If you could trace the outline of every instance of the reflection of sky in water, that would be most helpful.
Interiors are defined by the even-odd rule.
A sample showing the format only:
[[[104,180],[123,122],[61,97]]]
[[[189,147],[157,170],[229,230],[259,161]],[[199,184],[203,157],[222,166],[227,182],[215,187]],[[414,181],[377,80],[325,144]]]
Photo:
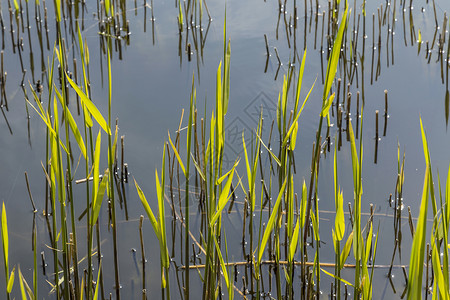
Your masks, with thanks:
[[[162,146],[169,129],[173,137],[178,124],[182,109],[187,110],[192,76],[194,72],[197,91],[198,115],[209,122],[215,99],[215,72],[223,53],[223,19],[224,3],[220,1],[207,1],[213,18],[205,45],[203,59],[198,60],[194,52],[191,63],[187,61],[183,38],[182,63],[178,55],[178,33],[174,0],[155,1],[155,47],[152,42],[151,12],[147,10],[147,32],[143,33],[144,9],[139,7],[137,18],[132,10],[135,2],[129,1],[128,5],[131,30],[131,45],[123,48],[123,61],[119,61],[116,53],[113,60],[113,117],[119,120],[119,135],[125,135],[125,159],[132,174],[143,188],[149,199],[154,193],[154,167],[160,168]],[[394,42],[394,66],[390,57],[387,69],[386,50],[386,26],[382,26],[381,76],[370,86],[372,51],[372,16],[378,6],[372,1],[367,3],[365,73],[365,99],[363,180],[364,190],[363,211],[368,211],[369,203],[375,203],[377,213],[391,212],[387,202],[390,193],[394,193],[397,168],[397,141],[406,153],[404,196],[405,206],[411,206],[413,215],[417,215],[425,164],[422,152],[419,119],[421,115],[427,131],[434,172],[438,167],[443,181],[446,177],[449,144],[445,122],[444,104],[445,86],[441,84],[440,69],[435,49],[429,65],[425,57],[425,43],[417,56],[417,44],[411,46],[409,27],[409,10],[405,14],[407,47],[405,48],[402,10],[397,6]],[[278,41],[276,37],[278,3],[272,2],[227,0],[227,34],[231,41],[231,88],[229,112],[226,118],[227,142],[226,157],[231,165],[237,154],[242,157],[241,134],[244,129],[247,144],[256,125],[255,113],[263,105],[265,113],[263,136],[267,136],[284,75],[294,51],[287,46],[283,15],[280,24]],[[9,37],[6,33],[5,69],[8,73],[7,90],[10,110],[7,116],[14,133],[11,137],[4,121],[0,116],[1,178],[0,182],[1,198],[7,205],[12,241],[12,249],[29,249],[29,235],[32,223],[31,208],[25,186],[24,171],[28,171],[31,191],[40,211],[44,208],[43,199],[44,180],[40,164],[45,159],[44,126],[30,107],[32,148],[28,147],[25,106],[22,92],[18,85],[21,79],[19,58],[11,52]],[[309,30],[310,12],[308,7],[307,32],[308,52],[302,91],[302,100],[317,77],[316,85],[300,119],[299,134],[295,156],[298,183],[304,178],[308,181],[312,145],[318,124],[322,93],[320,51],[314,48],[314,19]],[[140,287],[140,275],[136,269],[131,248],[139,249],[138,232],[138,221],[122,222],[119,228],[121,267],[124,296],[132,291],[136,294]],[[106,91],[102,90],[97,30],[90,10],[87,14],[85,35],[88,42],[91,58],[92,97],[102,111],[106,111]],[[322,159],[319,177],[319,195],[321,207],[325,210],[334,210],[331,187],[332,181],[332,156],[330,152],[326,159]],[[418,3],[414,8],[414,27],[421,30],[423,41],[432,41],[435,29],[432,1],[427,5]],[[348,143],[344,140],[342,149],[339,153],[339,180],[344,192],[345,203],[352,200],[351,158]],[[385,88],[389,99],[387,135],[379,140],[378,163],[373,165],[375,126],[375,110],[380,110],[380,132],[382,132]],[[150,262],[147,270],[158,270],[157,247],[150,225],[145,227],[147,254]],[[332,260],[330,228],[333,222],[323,221],[321,225],[322,239],[327,243],[321,253],[325,260]],[[299,28],[297,32],[297,48],[302,56],[305,18],[302,1],[298,1]],[[133,189],[129,186],[129,213],[131,219],[137,219],[143,212]],[[226,216],[230,233],[240,233],[241,215]],[[31,268],[31,262],[22,258],[30,252],[11,252],[11,261],[21,262],[22,269]],[[33,47],[36,73],[40,73],[39,48],[37,39],[33,34]],[[440,27],[444,11],[450,8],[446,1],[435,1]],[[103,238],[108,239],[103,246],[104,257],[111,256],[110,236],[103,225]],[[48,244],[43,217],[37,217],[40,240]],[[379,248],[380,264],[383,257],[390,257],[392,251],[389,238],[385,243],[389,246]],[[240,260],[239,241],[229,239],[230,249],[239,249],[230,255]],[[264,73],[266,58],[264,34],[268,37],[270,56],[267,73]],[[355,116],[356,91],[362,89],[351,86],[353,123]],[[112,282],[113,266],[105,266],[106,282]],[[391,232],[391,224],[382,220],[381,233]],[[275,80],[278,64],[275,52],[275,46],[283,63]],[[317,44],[320,48],[322,21],[319,17]],[[83,199],[83,187],[75,186],[75,194]],[[150,290],[158,290],[159,280],[152,280]],[[25,68],[29,69],[29,53],[24,51]],[[52,253],[42,244],[38,251],[45,251],[49,260]],[[333,221],[333,214],[322,213],[322,218]],[[79,229],[79,239],[83,239],[84,222]],[[323,0],[319,11],[328,10]],[[292,5],[288,5],[287,20],[292,12]],[[74,177],[81,178],[83,172],[80,168]],[[278,141],[274,135],[271,142],[274,148]],[[106,223],[106,209],[100,222]],[[151,271],[151,276],[158,277],[158,271]],[[118,212],[119,219],[124,220],[123,213]],[[106,154],[101,157],[106,167]],[[32,78],[28,72],[25,83]],[[375,52],[375,63],[378,57],[378,48]],[[51,41],[55,32],[49,31]],[[334,126],[331,130],[332,137],[336,131]],[[405,244],[410,242],[405,233]],[[361,51],[362,39],[357,48]],[[268,168],[267,158],[263,167]],[[353,27],[353,16],[349,23]]]

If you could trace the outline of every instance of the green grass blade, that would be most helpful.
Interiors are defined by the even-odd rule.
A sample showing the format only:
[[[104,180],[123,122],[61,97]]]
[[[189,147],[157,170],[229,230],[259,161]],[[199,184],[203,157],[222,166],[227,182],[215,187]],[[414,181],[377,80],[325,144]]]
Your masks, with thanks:
[[[344,266],[346,260],[350,252],[352,247],[353,239],[354,232],[352,231],[348,237],[343,249],[340,256],[340,263],[341,269],[343,265]]]
[[[51,123],[46,116],[47,115],[44,111],[44,114],[42,114],[34,107],[32,103],[27,100],[28,104],[32,107],[41,118],[44,122],[52,135],[56,135],[55,131],[54,131],[52,126]]]
[[[335,275],[329,272],[322,268],[321,267],[321,271],[325,273],[325,274],[330,276],[334,278],[339,280],[345,284],[350,285],[348,286],[354,287],[354,285],[346,280]]]
[[[343,238],[345,231],[345,220],[343,208],[343,196],[342,191],[338,193],[337,209],[336,212],[335,222],[336,236],[340,242]]]
[[[421,133],[423,145],[423,150],[425,158],[425,161],[428,163],[426,164],[430,164],[430,157],[427,140],[425,130],[423,126],[422,119],[420,118]]]
[[[85,145],[82,137],[77,125],[72,115],[67,106],[63,104],[63,100],[61,95],[57,89],[55,87],[54,91],[55,90],[57,97],[60,103],[65,109],[65,119],[67,120],[72,131],[83,156],[86,159],[88,159],[87,154],[86,146]]]
[[[94,225],[97,221],[100,211],[103,199],[108,182],[109,170],[107,169],[100,183],[98,190],[93,206],[93,212],[91,220],[91,225]]]
[[[277,124],[280,135],[281,137],[281,113],[282,115],[281,108],[281,93],[279,93],[278,97],[278,101],[276,114],[277,118]]]
[[[169,142],[174,152],[178,162],[185,176],[189,176],[186,172],[184,165],[180,156],[178,152],[171,139],[170,134],[168,132]]]
[[[100,169],[99,165],[100,163],[101,143],[101,130],[99,130],[96,140],[95,148],[94,152],[93,169],[93,186],[92,197],[95,207],[96,197],[98,192],[98,188],[100,180]]]
[[[85,287],[84,280],[84,276],[82,276],[82,280],[80,290],[80,295],[79,300],[84,300],[84,293]]]
[[[334,93],[329,97],[327,98],[320,114],[320,116],[325,117],[327,117],[329,113],[329,110],[332,104],[335,97],[335,93]]]
[[[298,240],[299,234],[299,230],[300,226],[299,218],[297,218],[296,224],[294,230],[291,241],[290,240],[289,251],[289,261],[293,261],[294,255],[296,251],[297,247]]]
[[[21,295],[22,300],[28,300],[28,298],[27,298],[25,290],[23,281],[24,279],[20,269],[20,265],[18,268],[19,278],[19,280]]]
[[[232,170],[229,175],[228,179],[221,193],[218,201],[218,205],[217,209],[210,222],[211,227],[214,226],[217,220],[220,216],[223,210],[227,203],[229,198],[228,196],[230,192],[230,189],[234,173],[235,168],[237,164],[235,164],[232,169]]]
[[[20,11],[19,13],[20,8],[18,3],[17,0],[14,0],[14,6],[17,19],[19,16],[19,15]]]
[[[242,143],[244,151],[245,160],[247,173],[248,187],[249,190],[253,189],[252,188],[252,181],[253,183],[252,176],[252,170],[251,172],[248,156],[248,154],[245,141],[244,134],[244,130],[242,133]]]
[[[449,298],[449,292],[447,284],[445,283],[444,276],[443,272],[442,272],[440,259],[439,252],[436,245],[435,240],[433,235],[432,242],[432,261],[434,278],[439,290],[440,298],[441,299],[448,300]]]
[[[445,198],[446,196],[446,202],[444,203],[447,203],[446,212],[447,224],[449,224],[450,220],[450,207],[448,207],[448,206],[450,202],[450,165],[449,163],[448,176],[447,174],[446,189],[446,193]]]
[[[229,39],[227,46],[224,63],[224,79],[223,94],[224,92],[223,99],[224,104],[223,109],[224,115],[228,114],[227,113],[229,100],[230,82],[230,62],[231,50],[230,41]],[[225,26],[226,22],[225,24],[224,22],[224,28]]]
[[[257,132],[257,136],[259,140],[264,147],[269,153],[273,159],[274,159],[277,164],[277,165],[281,167],[281,163],[277,156],[268,148],[262,140],[259,134]]]
[[[317,221],[316,216],[313,211],[312,208],[310,214],[311,217],[311,221],[314,233],[314,237],[316,241],[320,241],[319,232],[319,225]]]
[[[347,14],[348,6],[344,11],[336,38],[334,42],[332,52],[329,59],[327,67],[326,80],[324,87],[323,100],[327,99],[327,96],[331,88],[333,80],[334,80],[340,55],[342,42],[347,19]]]
[[[214,241],[216,248],[217,253],[221,267],[222,271],[222,274],[226,283],[227,287],[229,287],[230,283],[229,276],[228,278],[228,273],[223,257],[219,246],[217,241],[216,234],[213,234]]]
[[[236,160],[234,164],[232,169],[231,169],[226,173],[219,178],[217,179],[216,184],[217,185],[221,184],[226,177],[228,177],[229,174],[232,173],[232,172],[237,165],[238,165],[240,160]]]
[[[302,61],[300,68],[298,77],[296,95],[294,109],[294,114],[297,114],[298,104],[300,96],[302,83],[305,65],[306,63],[306,57],[307,49],[305,48],[303,56]]]
[[[138,195],[150,220],[152,226],[154,230],[156,235],[157,235],[158,239],[160,239],[160,232],[158,223],[150,207],[142,190],[138,184],[134,178],[134,180],[135,186],[138,193]]]
[[[272,213],[267,224],[259,249],[258,258],[258,264],[260,264],[266,246],[273,229],[275,225],[275,222],[277,218],[279,208],[285,189],[287,181],[286,178],[281,188],[279,193],[275,204],[273,208]]]
[[[161,244],[161,254],[162,264],[164,268],[169,268],[169,256],[167,250],[166,238],[165,215],[164,197],[165,187],[165,159],[166,149],[164,143],[163,150],[162,164],[161,177],[161,182],[159,186],[158,201],[158,207],[159,211],[158,218],[160,228],[161,238],[160,242]],[[156,181],[158,186],[158,175],[155,171]]]
[[[425,174],[421,203],[419,216],[416,227],[411,248],[410,265],[408,280],[407,294],[407,299],[422,299],[422,281],[425,246],[426,229],[429,188],[429,168],[428,164]]]
[[[349,127],[350,134],[351,150],[352,161],[353,175],[355,191],[357,188],[360,174],[359,165],[358,153],[356,147],[354,134],[351,122],[350,120]]]
[[[289,147],[291,151],[294,151],[295,149],[297,137],[298,131],[298,121],[293,124],[294,126],[291,134],[291,138]]]
[[[286,121],[287,102],[288,96],[288,86],[289,74],[288,72],[288,77],[287,79],[285,74],[283,77],[283,86],[282,91],[281,106],[282,130],[283,134],[285,133]]]
[[[293,133],[294,129],[296,123],[298,127],[298,120],[311,93],[315,85],[317,78],[316,79],[313,84],[306,97],[300,109],[297,113],[295,118],[291,124],[291,125],[286,135],[283,140],[283,146],[285,146],[290,136]]]
[[[370,256],[371,247],[372,243],[373,231],[373,227],[372,223],[370,223],[370,227],[366,242],[366,246],[364,260],[364,264],[367,264],[368,260]]]
[[[95,292],[94,295],[93,300],[97,300],[98,298],[98,294],[100,283],[100,278],[102,267],[101,269],[102,261],[101,259],[99,265],[97,280],[97,283],[95,288]]]
[[[192,153],[191,152],[191,157],[194,163],[194,165],[198,173],[202,179],[202,180],[206,182],[206,178],[205,175],[202,170]]]
[[[61,22],[61,0],[55,0],[54,2],[56,6],[55,9],[56,14],[56,18],[58,23]]]
[[[112,148],[113,153],[112,156],[113,158],[116,157],[117,148],[118,132],[118,126],[116,123],[114,137]]]
[[[110,0],[105,0],[104,4],[106,12],[106,15],[109,16],[110,14]]]
[[[183,31],[183,15],[181,5],[181,1],[179,0],[178,2],[178,6],[179,10],[178,13],[178,17],[179,27],[180,31]]]
[[[3,251],[5,270],[6,278],[7,278],[9,271],[9,240],[7,222],[7,215],[4,202],[3,201],[2,210],[2,216],[1,221],[2,227],[1,226],[2,235],[2,239]]]
[[[7,287],[7,292],[9,295],[12,291],[12,289],[14,284],[15,274],[15,267],[14,265],[12,272],[11,270],[11,274],[9,275]]]
[[[222,62],[221,61],[217,70],[216,83],[216,95],[217,119],[218,144],[220,150],[223,146],[224,141],[223,140],[223,98],[222,100],[223,92],[222,87],[221,70],[221,66]]]
[[[302,195],[301,206],[300,215],[301,221],[300,225],[303,229],[305,223],[306,215],[307,204],[308,200],[307,195],[307,187],[305,181],[306,180],[303,180],[302,191]]]
[[[66,73],[66,77],[68,81],[72,87],[76,92],[80,98],[80,99],[90,113],[102,128],[108,135],[112,135],[109,127],[107,123],[100,112],[94,104],[86,95],[77,85],[76,83],[72,81],[68,75]]]

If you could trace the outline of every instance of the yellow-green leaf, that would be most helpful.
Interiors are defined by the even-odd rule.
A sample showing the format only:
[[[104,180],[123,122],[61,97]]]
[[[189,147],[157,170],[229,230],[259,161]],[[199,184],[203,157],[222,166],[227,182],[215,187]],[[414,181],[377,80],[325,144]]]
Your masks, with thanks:
[[[329,272],[322,268],[321,267],[321,271],[330,276],[334,278],[339,280],[345,284],[350,285],[348,286],[354,287],[354,285],[346,280],[339,277]]]
[[[218,201],[218,205],[217,209],[210,222],[211,226],[213,226],[214,225],[221,214],[228,201],[229,197],[228,197],[234,173],[235,168],[237,164],[235,164],[232,169],[232,171],[229,176],[227,181],[221,193]]]
[[[101,269],[102,261],[103,260],[100,260],[98,273],[97,280],[96,284],[95,291],[93,299],[96,300],[98,299],[98,294],[100,283],[100,278],[102,267]]]
[[[230,283],[228,275],[228,271],[227,271],[225,263],[221,252],[220,247],[218,244],[217,239],[215,234],[213,234],[215,244],[219,260],[222,269],[222,273],[227,286],[228,288],[230,284]]]
[[[14,4],[16,16],[17,19],[19,16],[19,12],[20,8],[18,3],[17,0],[14,0]]]
[[[19,277],[20,288],[22,300],[28,300],[26,294],[23,281],[24,279],[20,269],[20,266],[18,267]]]
[[[152,226],[154,230],[156,235],[157,235],[158,239],[160,239],[160,232],[158,223],[150,207],[142,190],[134,178],[135,186],[136,188],[140,199],[149,218]]]
[[[7,293],[10,294],[12,290],[14,282],[15,276],[15,267],[14,265],[12,272],[11,270],[11,274],[9,276],[7,286]]]
[[[297,248],[298,239],[299,235],[299,218],[297,218],[296,224],[294,230],[291,241],[290,240],[289,251],[289,261],[293,261],[293,258]]]
[[[62,97],[58,90],[56,88],[54,89],[57,95],[57,97],[60,103],[65,109],[64,114],[65,112],[65,117],[66,121],[68,121],[70,127],[73,133],[79,147],[85,159],[88,159],[87,154],[86,148],[82,137],[77,125],[72,115],[67,106],[63,101]]]
[[[186,172],[184,165],[180,156],[178,152],[171,139],[169,131],[168,133],[169,141],[172,148],[174,152],[178,162],[183,172],[183,173],[186,177],[189,176]]]
[[[56,7],[55,7],[57,22],[61,22],[61,0],[55,0]]]
[[[342,40],[343,40],[344,30],[346,26],[348,5],[342,17],[340,26],[334,42],[332,52],[328,61],[326,77],[326,81],[324,87],[323,100],[327,99],[327,96],[329,92],[337,70],[337,67],[341,50]]]
[[[349,254],[352,247],[353,237],[353,230],[348,237],[348,238],[344,247],[344,248],[341,253],[340,258],[340,263],[341,269],[343,265],[344,266],[346,260]]]
[[[322,109],[320,116],[325,117],[327,117],[329,113],[329,110],[335,97],[335,93],[334,93],[329,97],[328,97],[323,106]]]
[[[97,221],[105,192],[108,183],[109,172],[108,168],[105,172],[105,173],[99,186],[98,190],[93,206],[93,212],[91,220],[91,225],[94,225]]]
[[[92,198],[94,202],[95,202],[98,190],[99,183],[100,179],[100,169],[99,165],[100,161],[101,145],[101,130],[99,130],[96,140],[95,148],[94,150],[93,171],[93,185]]]
[[[320,241],[319,232],[319,225],[316,219],[316,217],[314,213],[311,208],[310,214],[311,218],[311,220],[312,224],[314,233],[314,237],[316,241]]]
[[[3,201],[2,210],[2,221],[1,219],[2,226],[1,228],[2,234],[3,254],[4,258],[5,268],[8,273],[9,257],[9,240],[8,233],[7,220],[7,216],[4,202]]]
[[[339,241],[341,241],[344,235],[345,231],[345,220],[343,208],[343,198],[342,191],[338,193],[338,206],[336,211],[335,224],[336,232],[336,236]]]
[[[287,181],[286,178],[281,188],[279,193],[275,204],[273,208],[272,213],[267,224],[259,249],[258,258],[258,264],[260,264],[264,251],[271,233],[274,227],[279,208],[285,189]]]
[[[112,135],[109,127],[107,123],[100,112],[94,104],[86,95],[77,85],[76,83],[72,81],[68,75],[66,73],[66,77],[68,81],[72,87],[76,92],[87,109],[102,128],[108,135]]]
[[[223,100],[224,103],[223,110],[224,115],[226,115],[228,108],[229,99],[230,83],[230,62],[231,50],[230,41],[229,39],[227,46],[227,50],[225,55],[224,68],[224,78],[223,95],[224,93]]]
[[[298,122],[299,121],[295,122],[294,127],[292,132],[290,146],[290,150],[293,151],[295,150],[296,143],[298,130]]]
[[[295,128],[293,127],[297,126],[298,128],[298,120],[303,110],[306,103],[309,98],[312,91],[315,85],[317,78],[316,78],[303,103],[301,107],[293,121],[286,135],[283,140],[283,146],[285,146],[286,145],[289,138],[293,132]]]

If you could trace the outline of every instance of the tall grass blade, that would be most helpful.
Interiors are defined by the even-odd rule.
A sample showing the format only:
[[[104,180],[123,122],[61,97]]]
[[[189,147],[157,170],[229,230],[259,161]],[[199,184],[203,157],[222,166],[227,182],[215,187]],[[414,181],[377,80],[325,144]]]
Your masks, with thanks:
[[[225,54],[224,65],[224,70],[223,91],[223,101],[224,103],[223,112],[225,116],[227,113],[229,101],[230,85],[230,61],[231,51],[230,40],[229,40],[227,45],[227,49]],[[226,26],[226,22],[224,22],[224,27]]]
[[[7,222],[7,215],[4,202],[3,201],[2,208],[2,214],[1,221],[2,227],[1,226],[2,237],[3,253],[5,272],[5,276],[6,280],[8,280],[9,270],[9,240]]]
[[[322,268],[321,269],[322,273],[323,272],[329,276],[333,277],[334,278],[339,280],[345,284],[347,284],[349,286],[354,287],[354,285],[348,281],[333,274],[329,272]]]
[[[297,131],[298,129],[298,120],[309,97],[315,85],[317,78],[316,78],[304,101],[300,109],[297,113],[295,118],[292,123],[286,135],[283,140],[283,146],[285,146],[286,145],[289,138],[293,132],[295,128],[293,127],[297,126]],[[295,140],[294,143],[295,145]]]
[[[335,97],[335,93],[334,93],[329,97],[328,97],[322,109],[320,116],[325,117],[327,117],[329,113],[329,110],[332,104]]]
[[[305,48],[303,56],[302,61],[299,72],[297,83],[297,87],[295,99],[294,111],[295,115],[297,112],[299,99],[300,97],[302,83],[305,65],[306,63],[306,59],[307,49]]]
[[[213,234],[214,240],[215,245],[218,256],[222,271],[222,274],[226,283],[227,287],[229,287],[230,283],[230,282],[227,269],[221,252],[220,247],[217,240],[216,235],[217,234]]]
[[[9,276],[7,287],[7,292],[9,295],[12,291],[13,286],[15,277],[15,267],[14,265],[12,272],[11,270],[11,274]]]
[[[227,181],[219,197],[217,208],[217,209],[210,222],[211,227],[214,226],[217,220],[221,215],[222,211],[226,205],[229,199],[229,193],[231,192],[230,189],[234,173],[234,171],[239,161],[237,161],[234,165],[230,173]]]
[[[328,61],[326,77],[326,81],[324,87],[323,98],[324,102],[330,90],[337,70],[337,67],[341,50],[341,46],[347,19],[347,14],[348,6],[345,10],[343,15],[341,19],[341,23],[335,40],[333,46],[332,52]]]
[[[343,196],[342,191],[338,193],[337,209],[336,212],[335,222],[336,236],[340,242],[343,238],[345,231],[345,220],[343,208]]]
[[[431,241],[432,245],[432,261],[434,278],[439,290],[440,298],[441,299],[448,300],[450,295],[449,296],[449,291],[448,286],[445,281],[443,272],[441,268],[440,258],[439,251],[435,242],[435,238],[433,234],[433,237]]]
[[[64,114],[65,117],[68,122],[74,136],[84,158],[88,160],[87,154],[87,150],[80,132],[76,123],[72,115],[67,106],[63,104],[63,99],[61,95],[57,89],[55,87],[54,91],[55,90],[57,97],[60,103],[64,108],[65,109]]]
[[[99,215],[102,202],[108,183],[109,170],[107,169],[101,181],[99,186],[98,191],[94,199],[93,207],[93,211],[91,219],[91,224],[92,226],[96,224]]]
[[[152,226],[158,239],[159,241],[160,239],[160,231],[157,220],[156,219],[151,208],[150,207],[142,190],[138,184],[134,178],[135,187],[136,187],[138,194],[138,195],[145,210],[150,220]]]
[[[354,233],[352,230],[349,235],[342,251],[340,257],[340,263],[341,269],[343,265],[344,266],[346,260],[352,248],[353,238]]]
[[[28,300],[25,290],[23,280],[24,282],[24,279],[20,269],[20,265],[18,268],[19,278],[19,280],[21,295],[22,300]]]
[[[297,244],[298,242],[300,223],[299,221],[300,217],[298,217],[296,223],[292,237],[289,247],[289,261],[293,261],[294,255],[296,251],[298,245]]]
[[[189,176],[189,174],[186,174],[186,170],[183,163],[181,158],[178,152],[171,139],[170,134],[169,132],[168,134],[169,142],[174,152],[178,162],[185,176]]]
[[[277,218],[280,204],[281,204],[281,200],[284,194],[285,189],[287,181],[286,178],[280,190],[275,204],[273,208],[272,213],[270,217],[263,235],[259,249],[258,256],[258,264],[262,263],[261,262],[264,251],[270,236],[275,225],[275,222]]]
[[[424,181],[419,217],[418,219],[411,249],[410,264],[409,274],[408,278],[407,297],[408,300],[417,299],[422,299],[422,281],[425,246],[426,229],[429,188],[430,183],[429,180],[429,175],[430,171],[427,163]]]
[[[102,128],[108,135],[111,135],[111,132],[107,122],[105,120],[100,112],[94,104],[87,96],[77,85],[76,83],[72,81],[68,75],[66,73],[66,77],[68,81],[72,87],[76,92],[80,98],[82,102],[86,107],[90,113]]]
[[[101,259],[99,265],[97,280],[97,283],[95,288],[94,297],[93,295],[93,300],[97,300],[98,299],[98,295],[100,283],[100,278],[102,267],[101,269],[102,261]]]

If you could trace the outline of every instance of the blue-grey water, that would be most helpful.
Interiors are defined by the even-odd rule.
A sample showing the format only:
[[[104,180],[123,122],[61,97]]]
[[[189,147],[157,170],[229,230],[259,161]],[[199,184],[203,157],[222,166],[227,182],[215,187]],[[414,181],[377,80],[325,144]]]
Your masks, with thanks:
[[[231,78],[230,101],[226,122],[227,135],[225,155],[231,162],[243,152],[240,143],[242,130],[248,136],[257,125],[257,113],[263,105],[265,116],[265,137],[276,114],[276,104],[288,66],[295,55],[302,57],[306,38],[307,58],[301,100],[316,80],[316,84],[300,118],[298,143],[295,151],[296,169],[295,181],[298,188],[304,179],[309,182],[311,151],[318,125],[323,86],[321,59],[322,11],[328,12],[327,1],[319,1],[316,38],[315,4],[304,13],[304,2],[298,0],[296,42],[291,34],[288,42],[286,32],[293,31],[293,1],[288,1],[277,31],[279,6],[277,1],[207,0],[212,19],[209,25],[207,15],[203,19],[203,33],[207,32],[202,55],[193,48],[191,62],[185,50],[186,32],[179,34],[175,1],[154,0],[152,23],[150,2],[138,0],[136,11],[134,1],[127,1],[126,15],[130,25],[129,46],[122,41],[121,60],[117,50],[112,55],[112,119],[118,119],[119,137],[124,135],[125,149],[124,154],[130,176],[139,182],[152,206],[156,208],[154,170],[161,167],[161,157],[168,130],[174,137],[183,108],[188,111],[192,77],[194,73],[199,115],[209,120],[215,99],[215,74],[223,53],[223,25],[226,6],[227,37],[231,40]],[[449,153],[450,141],[446,124],[445,103],[447,62],[448,28],[442,28],[445,12],[450,10],[450,2],[435,0],[439,28],[436,27],[432,1],[414,1],[412,10],[407,3],[404,10],[398,0],[367,2],[365,53],[362,53],[362,15],[358,35],[358,87],[354,81],[350,88],[352,95],[351,117],[355,123],[357,90],[362,94],[362,64],[364,68],[364,92],[365,102],[363,132],[364,155],[363,166],[363,212],[368,213],[372,202],[377,214],[374,225],[380,226],[376,264],[390,265],[393,248],[393,218],[384,214],[392,215],[393,211],[388,202],[390,194],[394,194],[397,176],[397,146],[405,153],[404,216],[409,205],[413,216],[418,216],[425,166],[419,122],[420,117],[426,129],[434,173],[438,171],[444,188],[450,158]],[[26,73],[23,77],[19,55],[12,50],[8,4],[3,0],[1,7],[4,25],[4,70],[8,73],[5,86],[9,110],[2,106],[6,119],[0,114],[0,199],[6,206],[10,236],[10,267],[18,264],[31,286],[33,263],[31,245],[33,213],[25,182],[24,172],[28,173],[31,192],[37,207],[38,256],[43,251],[48,262],[52,262],[52,253],[43,210],[45,206],[45,178],[41,165],[45,159],[45,125],[29,105],[27,116],[25,96],[20,86],[22,79],[30,98],[29,82],[47,82],[41,67],[41,53],[34,17],[34,3],[30,3],[31,46],[33,51],[34,77],[31,72],[30,46],[27,31],[19,34],[23,39],[22,59]],[[131,180],[127,190],[129,220],[125,221],[125,211],[117,211],[121,292],[124,299],[139,299],[141,286],[140,247],[138,230],[140,214],[145,214]],[[100,52],[97,7],[95,2],[85,4],[83,37],[89,46],[90,58],[91,97],[106,116],[107,110],[107,83],[105,55]],[[327,262],[335,261],[330,228],[334,225],[333,162],[331,152],[321,159],[318,194],[321,212],[321,260]],[[144,228],[147,263],[147,288],[151,299],[160,294],[159,247],[150,223],[146,217]],[[242,209],[243,193],[239,188],[238,201],[230,214],[224,218],[230,260],[241,261]],[[99,216],[103,245],[105,293],[114,293],[114,272],[112,260],[112,238],[107,226],[108,217],[106,205]],[[387,270],[381,269],[375,272],[373,299],[399,299],[405,284],[401,269],[394,269],[395,293],[386,277]],[[343,145],[339,153],[339,180],[344,193],[344,203],[353,202],[353,188],[350,147],[343,132]],[[401,262],[396,255],[395,264],[408,264],[411,238],[406,219],[402,223],[403,236]],[[38,259],[39,299],[52,299],[51,289],[44,276]],[[49,44],[51,50],[56,36],[53,3],[48,1]],[[85,206],[84,185],[75,185],[75,209],[79,215]],[[377,164],[374,163],[375,110],[380,111]],[[441,33],[446,37],[443,56],[444,84],[441,78],[441,63],[438,59],[438,41]],[[201,282],[194,270],[191,274],[191,296],[201,295]],[[67,39],[69,60],[79,58],[77,44],[73,47],[69,29]],[[381,49],[378,44],[378,10],[382,4],[381,18],[386,13],[386,23],[381,26]],[[171,269],[172,298],[180,298],[175,271]],[[388,90],[388,114],[386,136],[383,136],[385,100],[384,90]],[[46,48],[45,39],[42,56],[47,67],[53,53]],[[349,26],[353,26],[353,13],[360,14],[362,3],[358,0],[349,19]],[[372,51],[372,13],[376,19],[375,40],[376,49]],[[78,240],[85,241],[85,222],[79,222]],[[329,282],[322,273],[324,298],[329,294]],[[337,131],[335,114],[331,119],[331,137]],[[193,229],[201,218],[194,213],[190,221]],[[0,292],[5,289],[4,274],[0,272]],[[267,35],[270,56],[267,61],[264,35]],[[75,179],[84,178],[84,169],[75,171]],[[343,272],[343,277],[352,281],[352,270]],[[79,259],[86,253],[85,243],[81,243]],[[435,43],[428,60],[426,41],[430,45]],[[106,169],[107,162],[105,142],[102,163]],[[18,298],[20,289],[16,281],[13,294]],[[419,29],[423,43],[418,53]],[[76,101],[71,101],[71,109],[76,112]],[[178,225],[176,249],[180,247]],[[47,275],[50,280],[52,268],[47,266]],[[174,261],[179,264],[181,255],[177,253]],[[340,66],[336,77],[344,77]],[[167,210],[167,224],[171,223],[171,215]],[[326,68],[326,48],[322,57]],[[375,75],[379,58],[379,76]],[[14,22],[14,36],[19,30]],[[180,60],[179,43],[181,38],[182,47]],[[372,52],[375,60],[372,74]],[[239,278],[237,287],[243,286]],[[411,29],[416,36],[411,39]],[[190,34],[189,43],[194,44]]]

